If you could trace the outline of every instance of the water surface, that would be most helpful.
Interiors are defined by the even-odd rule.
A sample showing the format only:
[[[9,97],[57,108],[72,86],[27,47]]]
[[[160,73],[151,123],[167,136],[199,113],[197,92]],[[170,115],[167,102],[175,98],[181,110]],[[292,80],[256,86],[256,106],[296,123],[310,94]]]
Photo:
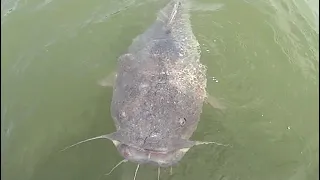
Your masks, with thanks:
[[[227,108],[225,112],[214,110],[205,104],[200,124],[192,139],[219,142],[233,146],[227,147],[213,145],[201,146],[191,149],[178,166],[173,168],[173,175],[168,168],[162,170],[161,179],[188,180],[200,179],[211,180],[319,180],[319,136],[319,100],[319,39],[319,2],[310,0],[198,0],[193,3],[191,19],[194,33],[201,45],[202,53],[201,61],[208,67],[208,92],[218,98]],[[112,132],[115,128],[109,112],[112,90],[98,86],[96,82],[115,70],[117,57],[124,53],[135,37],[142,32],[154,21],[157,11],[169,1],[143,0],[92,0],[88,1],[68,0],[1,0],[1,127],[2,177],[6,180],[95,180],[102,179],[123,180],[132,179],[136,165],[131,163],[122,164],[109,176],[102,176],[122,159],[110,141],[104,140],[97,140],[60,152],[65,147],[78,141],[95,136]],[[142,166],[136,179],[157,179],[157,171],[154,167]]]

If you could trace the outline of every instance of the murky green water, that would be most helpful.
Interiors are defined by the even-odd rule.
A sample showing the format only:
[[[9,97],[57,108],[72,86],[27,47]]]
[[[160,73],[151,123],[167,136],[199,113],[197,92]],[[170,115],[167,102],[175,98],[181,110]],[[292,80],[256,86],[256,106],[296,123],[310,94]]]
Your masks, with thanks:
[[[167,1],[143,0],[92,0],[88,1],[66,0],[1,0],[1,150],[2,154],[1,175],[5,180],[87,180],[109,179],[114,180],[132,180],[136,165],[131,163],[122,164],[109,176],[102,176],[121,160],[112,142],[105,140],[97,140],[60,152],[65,147],[78,141],[95,136],[112,132],[115,128],[109,112],[112,90],[98,86],[97,81],[109,74],[115,67],[117,57],[126,51],[133,38],[144,31],[154,20],[157,11],[165,5]],[[208,91],[220,99],[227,108],[224,113],[212,109],[206,104],[198,129],[194,134],[193,139],[219,142],[232,145],[232,147],[214,146],[199,146],[190,150],[178,166],[173,168],[173,175],[168,168],[162,170],[161,179],[184,180],[319,180],[319,136],[319,100],[319,67],[319,26],[318,21],[319,5],[318,1],[296,0],[230,0],[204,1],[195,1],[191,19],[194,32],[202,47],[202,62],[208,66]],[[157,168],[142,165],[138,173],[137,180],[157,179]]]

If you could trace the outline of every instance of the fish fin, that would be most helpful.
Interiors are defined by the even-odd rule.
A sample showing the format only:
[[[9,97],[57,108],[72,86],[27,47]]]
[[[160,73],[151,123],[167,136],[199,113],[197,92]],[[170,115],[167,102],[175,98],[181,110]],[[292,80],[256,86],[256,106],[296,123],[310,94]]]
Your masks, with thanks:
[[[188,7],[188,0],[172,0],[162,9],[158,12],[157,19],[162,22],[163,22],[168,25],[170,25],[175,18],[176,18],[177,14],[185,14],[189,8]]]
[[[226,108],[217,98],[207,93],[207,98],[206,96],[205,102],[211,105],[213,108],[221,110],[225,110]]]
[[[119,130],[112,133],[108,134],[107,133],[108,139],[110,139],[111,141],[115,141],[119,142],[128,144],[127,143],[125,140],[125,136],[124,138],[122,131]]]
[[[98,83],[100,86],[105,87],[113,87],[115,81],[116,75],[117,75],[115,71],[112,72],[107,76],[104,78],[99,80]]]
[[[171,13],[169,17],[168,25],[172,23],[172,22],[175,18],[178,10],[178,7],[181,5],[180,2],[177,2],[176,5],[175,3]]]
[[[197,144],[193,141],[191,141],[187,139],[186,139],[177,138],[173,140],[171,145],[172,147],[173,148],[168,150],[179,149],[189,149],[195,145]]]

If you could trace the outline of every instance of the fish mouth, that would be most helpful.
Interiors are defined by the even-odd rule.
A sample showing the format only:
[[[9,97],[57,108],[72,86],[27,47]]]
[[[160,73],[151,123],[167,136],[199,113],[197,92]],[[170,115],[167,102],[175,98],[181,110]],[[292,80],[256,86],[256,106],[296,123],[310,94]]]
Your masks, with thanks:
[[[170,151],[158,150],[148,149],[144,149],[144,151],[145,151],[152,154],[166,154]]]
[[[162,167],[167,167],[173,164],[177,161],[176,150],[170,151],[163,149],[142,148],[138,148],[133,146],[129,146],[124,144],[121,144],[118,148],[119,151],[125,159],[126,159],[139,164],[150,164]]]
[[[166,151],[149,150],[145,150],[146,153],[148,158],[146,158],[150,161],[154,162],[158,164],[161,159],[166,159],[166,156],[168,156],[170,152]]]
[[[150,161],[155,161],[155,157],[157,159],[163,157],[163,158],[170,154],[170,151],[161,150],[147,149],[141,149],[141,151],[140,149],[141,153],[145,154],[145,157]]]

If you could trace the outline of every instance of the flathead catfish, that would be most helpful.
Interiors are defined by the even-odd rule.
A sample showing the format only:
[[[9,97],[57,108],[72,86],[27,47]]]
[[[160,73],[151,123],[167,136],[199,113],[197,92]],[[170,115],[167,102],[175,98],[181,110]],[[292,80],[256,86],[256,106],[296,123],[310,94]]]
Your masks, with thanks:
[[[152,164],[159,167],[168,167],[178,163],[189,149],[194,145],[213,143],[215,142],[206,142],[194,141],[188,140],[196,129],[199,122],[203,104],[207,100],[206,85],[207,81],[206,76],[206,67],[200,63],[200,46],[193,33],[189,18],[189,8],[187,0],[171,0],[158,14],[156,21],[142,34],[136,37],[126,53],[119,57],[117,70],[113,85],[113,94],[111,108],[111,114],[116,127],[116,132],[82,141],[77,144],[87,141],[100,138],[106,138],[112,140],[118,151],[126,159],[123,161],[130,161],[138,164],[138,168],[140,164]]]

